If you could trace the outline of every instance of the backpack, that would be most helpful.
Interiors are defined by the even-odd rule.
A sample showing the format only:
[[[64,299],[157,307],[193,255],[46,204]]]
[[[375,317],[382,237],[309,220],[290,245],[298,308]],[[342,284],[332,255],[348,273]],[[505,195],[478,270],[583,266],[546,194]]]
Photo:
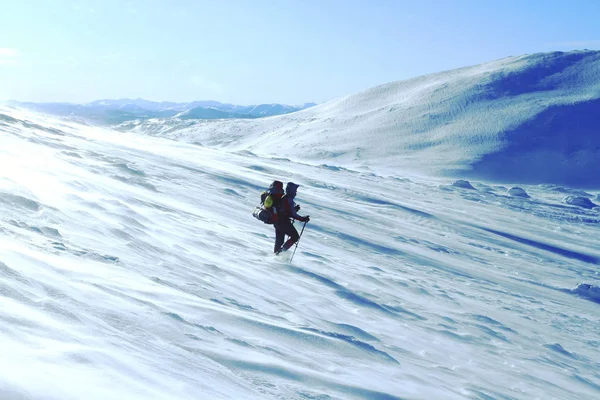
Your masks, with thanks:
[[[276,220],[277,209],[279,205],[281,198],[284,193],[283,186],[283,182],[275,180],[266,191],[262,192],[261,197],[261,201],[260,205],[255,208],[252,215],[259,220],[266,224],[274,224]],[[271,196],[272,203],[269,208],[265,206],[265,202],[269,196]]]

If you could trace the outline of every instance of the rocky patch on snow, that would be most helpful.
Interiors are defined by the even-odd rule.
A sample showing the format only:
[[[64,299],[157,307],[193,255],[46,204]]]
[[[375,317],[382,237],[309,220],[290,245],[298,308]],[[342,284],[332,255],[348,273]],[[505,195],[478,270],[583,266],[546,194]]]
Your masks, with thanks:
[[[591,209],[597,206],[596,204],[592,202],[589,198],[580,196],[575,196],[569,195],[571,196],[566,196],[563,200],[564,203],[567,204],[584,208],[589,209]]]
[[[519,187],[511,187],[507,192],[507,194],[513,197],[527,198],[531,198],[530,197],[525,190]]]

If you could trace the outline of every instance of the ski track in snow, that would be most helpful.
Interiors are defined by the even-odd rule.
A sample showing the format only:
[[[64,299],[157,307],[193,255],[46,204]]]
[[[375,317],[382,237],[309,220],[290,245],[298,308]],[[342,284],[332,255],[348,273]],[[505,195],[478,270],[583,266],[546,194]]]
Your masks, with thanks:
[[[600,302],[576,284],[600,285],[600,246],[598,240],[598,211],[563,204],[564,191],[560,187],[524,186],[531,199],[514,198],[506,194],[507,188],[472,182],[476,190],[454,187],[448,182],[382,175],[327,165],[315,166],[243,152],[232,153],[169,140],[67,123],[9,109],[0,112],[0,346],[4,359],[0,366],[0,397],[4,399],[194,399],[206,398],[367,399],[571,399],[600,397]],[[250,216],[261,191],[275,178],[301,184],[297,201],[311,218],[292,263],[271,254],[275,232]]]

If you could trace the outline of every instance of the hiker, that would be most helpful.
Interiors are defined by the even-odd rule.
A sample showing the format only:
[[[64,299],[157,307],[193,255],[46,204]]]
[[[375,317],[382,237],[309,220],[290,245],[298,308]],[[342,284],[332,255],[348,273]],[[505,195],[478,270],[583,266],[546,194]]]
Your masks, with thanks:
[[[295,227],[293,226],[292,219],[301,221],[302,222],[307,222],[310,220],[309,216],[302,217],[296,213],[300,210],[300,206],[295,204],[294,201],[299,185],[292,182],[288,182],[285,190],[285,194],[281,199],[277,208],[277,217],[274,224],[276,235],[274,250],[275,254],[278,254],[289,249],[298,241],[300,237]],[[289,236],[289,238],[284,245],[285,236]]]

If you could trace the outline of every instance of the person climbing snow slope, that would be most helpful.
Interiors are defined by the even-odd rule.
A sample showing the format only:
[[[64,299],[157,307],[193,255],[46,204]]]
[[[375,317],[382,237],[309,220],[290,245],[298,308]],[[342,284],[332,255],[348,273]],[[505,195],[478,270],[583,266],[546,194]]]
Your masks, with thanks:
[[[289,249],[299,240],[300,236],[293,224],[292,220],[298,220],[302,222],[307,222],[310,220],[309,216],[301,216],[296,213],[300,210],[300,206],[295,204],[294,200],[296,196],[299,185],[289,181],[286,186],[285,193],[278,205],[278,216],[276,221],[274,224],[276,234],[274,250],[275,254],[279,254],[283,251],[287,251]],[[287,235],[289,237],[287,241],[284,240]]]

